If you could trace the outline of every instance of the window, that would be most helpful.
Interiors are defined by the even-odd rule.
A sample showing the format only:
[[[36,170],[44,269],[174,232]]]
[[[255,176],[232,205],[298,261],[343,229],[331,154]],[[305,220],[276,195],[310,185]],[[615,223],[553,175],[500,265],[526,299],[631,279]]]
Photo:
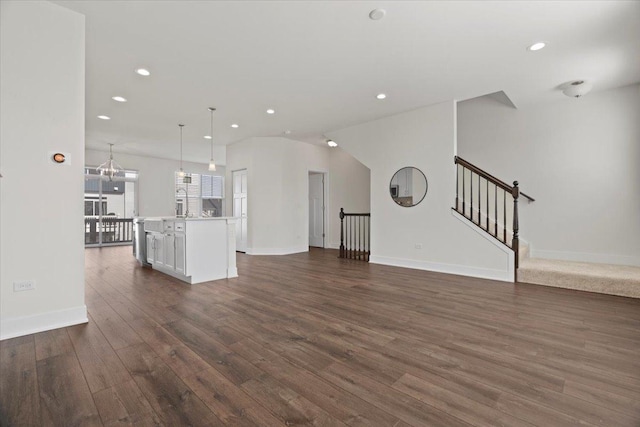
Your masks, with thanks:
[[[224,186],[224,177],[216,175],[188,174],[183,178],[179,177],[177,171],[175,177],[176,199],[176,214],[181,217],[187,213],[187,206],[189,216],[216,217],[222,216],[223,212]],[[186,178],[192,182],[184,182]]]

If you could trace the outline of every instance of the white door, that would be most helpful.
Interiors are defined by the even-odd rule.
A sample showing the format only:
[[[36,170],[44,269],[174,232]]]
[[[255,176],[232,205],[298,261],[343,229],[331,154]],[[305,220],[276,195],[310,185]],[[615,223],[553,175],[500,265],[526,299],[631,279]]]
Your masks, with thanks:
[[[236,250],[242,252],[246,252],[247,244],[247,174],[247,170],[234,171],[233,174],[233,216],[240,219],[237,221],[236,232]]]
[[[309,246],[318,247],[324,247],[324,175],[319,173],[309,173]]]

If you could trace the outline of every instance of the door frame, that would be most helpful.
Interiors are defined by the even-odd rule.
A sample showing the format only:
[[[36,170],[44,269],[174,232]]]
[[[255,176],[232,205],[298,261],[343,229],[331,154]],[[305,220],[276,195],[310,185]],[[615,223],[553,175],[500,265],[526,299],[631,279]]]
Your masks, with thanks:
[[[328,212],[330,212],[329,199],[329,172],[325,170],[308,169],[307,172],[307,187],[306,185],[307,201],[309,199],[309,188],[310,184],[309,177],[312,174],[321,174],[323,177],[323,199],[324,204],[323,219],[323,243],[322,248],[330,247],[328,242],[330,227]],[[310,215],[307,202],[307,215],[306,222],[308,228],[309,225]]]

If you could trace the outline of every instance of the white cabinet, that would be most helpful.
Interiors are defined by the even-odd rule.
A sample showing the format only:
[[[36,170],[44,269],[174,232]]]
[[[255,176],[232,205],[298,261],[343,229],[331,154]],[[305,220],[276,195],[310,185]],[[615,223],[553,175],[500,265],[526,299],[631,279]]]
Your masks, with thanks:
[[[164,265],[165,259],[165,247],[164,242],[165,238],[164,234],[154,233],[153,235],[154,239],[154,243],[155,255],[154,254],[155,264],[153,265]]]
[[[186,239],[184,233],[176,233],[174,237],[175,245],[175,271],[182,274],[186,275]]]
[[[175,238],[173,233],[164,233],[164,240],[163,244],[164,248],[164,263],[166,268],[175,269]]]
[[[154,238],[154,234],[150,233],[147,233],[146,236],[147,261],[147,262],[153,264],[155,261],[155,255]]]
[[[154,224],[153,230],[145,229],[148,233],[146,237],[148,257],[148,262],[152,264],[153,268],[191,284],[232,277],[237,277],[236,258],[236,218],[189,218],[188,220],[172,218],[163,218],[147,219]]]

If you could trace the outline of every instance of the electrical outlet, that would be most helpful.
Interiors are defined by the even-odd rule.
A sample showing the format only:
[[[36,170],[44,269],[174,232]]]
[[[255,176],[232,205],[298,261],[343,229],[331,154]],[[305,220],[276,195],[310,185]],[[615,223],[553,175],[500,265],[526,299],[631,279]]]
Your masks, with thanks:
[[[36,288],[35,283],[36,282],[32,280],[29,280],[25,281],[13,282],[14,290],[14,292],[18,292],[30,290],[34,290]]]
[[[422,244],[420,243],[416,243],[415,245],[415,249],[422,249]]]

